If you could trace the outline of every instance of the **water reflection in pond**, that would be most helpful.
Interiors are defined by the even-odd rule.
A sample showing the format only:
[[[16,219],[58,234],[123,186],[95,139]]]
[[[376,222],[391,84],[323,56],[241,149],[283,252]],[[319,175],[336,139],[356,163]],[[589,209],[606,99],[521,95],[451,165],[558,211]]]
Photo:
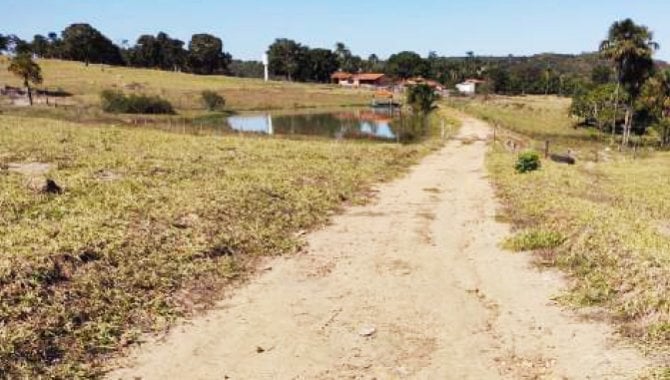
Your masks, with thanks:
[[[261,133],[266,134],[295,135],[317,136],[341,139],[345,138],[350,139],[363,138],[385,140],[395,140],[397,137],[394,131],[393,123],[398,120],[396,111],[367,109],[362,110],[290,115],[280,115],[264,114],[231,116],[227,120],[229,126],[236,131]]]

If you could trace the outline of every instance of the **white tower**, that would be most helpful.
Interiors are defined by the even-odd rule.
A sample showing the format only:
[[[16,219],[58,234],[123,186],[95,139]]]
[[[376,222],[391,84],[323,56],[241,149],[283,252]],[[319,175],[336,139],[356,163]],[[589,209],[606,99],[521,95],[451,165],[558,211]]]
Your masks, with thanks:
[[[267,52],[266,54],[264,54],[262,58],[262,62],[264,66],[264,79],[266,82],[269,81],[269,60]]]

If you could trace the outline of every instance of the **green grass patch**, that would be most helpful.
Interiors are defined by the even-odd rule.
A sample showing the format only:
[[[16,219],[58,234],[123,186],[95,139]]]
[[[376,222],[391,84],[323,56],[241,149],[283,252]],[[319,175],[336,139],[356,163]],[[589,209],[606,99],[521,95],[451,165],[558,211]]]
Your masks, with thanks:
[[[553,249],[558,247],[564,243],[566,239],[561,233],[555,231],[543,230],[526,230],[518,233],[505,241],[503,245],[505,249],[507,249],[518,252],[523,251],[530,251],[542,249]]]

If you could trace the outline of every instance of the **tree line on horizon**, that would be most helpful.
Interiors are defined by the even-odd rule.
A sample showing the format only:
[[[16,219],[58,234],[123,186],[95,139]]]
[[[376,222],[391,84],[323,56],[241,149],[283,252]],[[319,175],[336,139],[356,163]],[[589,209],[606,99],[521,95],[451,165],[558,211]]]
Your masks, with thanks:
[[[41,58],[59,59],[83,62],[87,65],[93,63],[177,71],[204,75],[219,74],[230,74],[229,69],[233,56],[223,51],[223,42],[220,38],[210,34],[194,34],[187,44],[162,32],[152,35],[141,35],[132,47],[125,40],[120,48],[98,30],[86,23],[69,24],[61,33],[51,32],[46,36],[39,34],[34,36],[32,41],[25,41],[14,35],[0,35],[0,52],[7,52],[14,55],[31,54]]]
[[[461,57],[443,57],[431,51],[425,58],[413,51],[397,52],[385,60],[374,54],[364,58],[354,54],[344,43],[338,42],[333,49],[313,48],[290,39],[279,38],[269,46],[268,51],[271,75],[276,79],[305,82],[329,83],[331,74],[336,71],[356,72],[379,72],[398,79],[418,77],[434,80],[450,88],[469,77],[488,81],[483,91],[502,94],[552,94],[569,96],[590,83],[613,82],[612,66],[596,53],[576,55],[542,54],[529,57],[482,57],[470,52]],[[155,35],[140,35],[134,44],[125,41],[119,46],[89,24],[79,23],[70,25],[60,33],[52,32],[45,35],[35,35],[31,41],[25,41],[14,35],[0,35],[0,51],[12,54],[31,54],[40,57],[143,68],[150,68],[206,75],[218,74],[257,78],[263,77],[263,64],[258,61],[236,60],[224,50],[224,44],[220,38],[210,34],[194,34],[188,44],[161,31]]]

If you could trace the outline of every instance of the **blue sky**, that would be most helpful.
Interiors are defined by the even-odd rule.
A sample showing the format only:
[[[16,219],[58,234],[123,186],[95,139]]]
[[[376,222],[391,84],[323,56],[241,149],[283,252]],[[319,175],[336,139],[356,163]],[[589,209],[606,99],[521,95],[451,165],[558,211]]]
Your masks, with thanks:
[[[0,34],[14,33],[26,39],[37,33],[59,32],[67,25],[74,22],[89,22],[116,42],[126,39],[133,41],[141,34],[163,31],[186,42],[193,33],[208,32],[222,37],[226,51],[239,58],[258,59],[275,37],[287,37],[314,47],[332,47],[336,41],[343,41],[357,54],[364,56],[375,53],[382,57],[403,50],[412,50],[424,55],[433,50],[442,55],[462,55],[470,49],[479,55],[521,55],[545,52],[574,53],[594,50],[614,20],[630,17],[652,29],[661,48],[656,57],[670,61],[670,1],[666,0],[423,0],[339,0],[335,1],[295,0],[247,0],[241,1],[185,0],[0,0]]]

